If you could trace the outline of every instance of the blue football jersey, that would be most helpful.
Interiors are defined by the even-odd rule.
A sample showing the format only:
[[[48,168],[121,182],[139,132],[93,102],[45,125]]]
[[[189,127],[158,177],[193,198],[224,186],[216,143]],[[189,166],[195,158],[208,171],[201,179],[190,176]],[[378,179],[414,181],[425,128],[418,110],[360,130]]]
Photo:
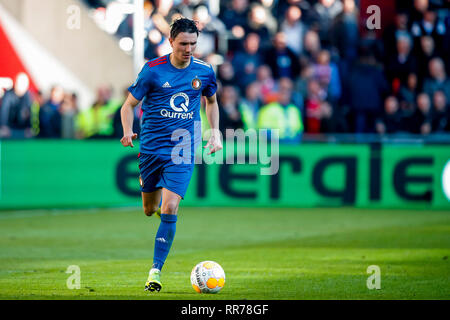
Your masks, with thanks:
[[[194,146],[198,146],[201,141],[200,104],[202,95],[209,97],[215,94],[217,87],[215,74],[212,66],[198,59],[192,57],[189,66],[183,69],[176,68],[170,63],[169,54],[150,61],[144,65],[135,83],[128,88],[129,92],[138,100],[142,100],[143,117],[140,138],[140,152],[147,154],[157,154],[171,156],[175,146],[179,149],[183,149],[189,146],[191,151],[191,159],[194,155]]]

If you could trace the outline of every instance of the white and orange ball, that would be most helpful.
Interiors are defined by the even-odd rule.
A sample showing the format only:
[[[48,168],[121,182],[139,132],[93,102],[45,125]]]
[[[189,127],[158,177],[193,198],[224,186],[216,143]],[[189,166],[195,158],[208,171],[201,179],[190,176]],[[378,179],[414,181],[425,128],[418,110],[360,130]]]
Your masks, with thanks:
[[[217,293],[224,287],[225,281],[225,274],[223,268],[217,263],[213,261],[203,261],[196,265],[193,269],[191,273],[191,283],[195,291],[199,293]]]

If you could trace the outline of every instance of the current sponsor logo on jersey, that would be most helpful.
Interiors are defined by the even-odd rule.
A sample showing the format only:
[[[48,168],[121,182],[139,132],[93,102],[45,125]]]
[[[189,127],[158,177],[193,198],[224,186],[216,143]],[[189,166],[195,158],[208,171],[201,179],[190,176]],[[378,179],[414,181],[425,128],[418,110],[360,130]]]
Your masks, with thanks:
[[[189,102],[189,96],[183,92],[181,92],[172,96],[170,100],[170,105],[173,111],[170,111],[166,109],[162,109],[160,113],[163,117],[179,119],[193,119],[193,112],[188,112]]]
[[[185,93],[181,92],[172,96],[170,100],[170,105],[173,110],[179,112],[186,112],[188,111],[189,101],[189,97]],[[184,99],[185,100],[178,105],[180,106],[176,106],[175,104],[175,100],[180,97]]]

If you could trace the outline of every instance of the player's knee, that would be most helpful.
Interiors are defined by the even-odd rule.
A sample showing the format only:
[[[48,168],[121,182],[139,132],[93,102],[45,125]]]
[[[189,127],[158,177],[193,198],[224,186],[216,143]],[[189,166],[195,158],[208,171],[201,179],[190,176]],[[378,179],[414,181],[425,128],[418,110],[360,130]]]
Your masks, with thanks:
[[[170,201],[166,203],[163,209],[165,211],[162,213],[171,214],[177,214],[178,208],[178,201]]]
[[[144,212],[146,216],[151,216],[157,212],[159,208],[159,206],[146,205],[148,206],[144,206]]]

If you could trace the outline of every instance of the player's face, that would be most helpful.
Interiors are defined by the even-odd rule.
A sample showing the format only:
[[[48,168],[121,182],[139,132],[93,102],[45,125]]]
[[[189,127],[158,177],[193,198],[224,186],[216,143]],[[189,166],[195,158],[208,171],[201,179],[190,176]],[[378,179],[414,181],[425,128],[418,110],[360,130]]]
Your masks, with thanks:
[[[181,32],[174,39],[170,39],[170,42],[173,49],[173,54],[176,60],[182,63],[185,63],[189,61],[195,50],[197,43],[197,33],[191,33]]]

